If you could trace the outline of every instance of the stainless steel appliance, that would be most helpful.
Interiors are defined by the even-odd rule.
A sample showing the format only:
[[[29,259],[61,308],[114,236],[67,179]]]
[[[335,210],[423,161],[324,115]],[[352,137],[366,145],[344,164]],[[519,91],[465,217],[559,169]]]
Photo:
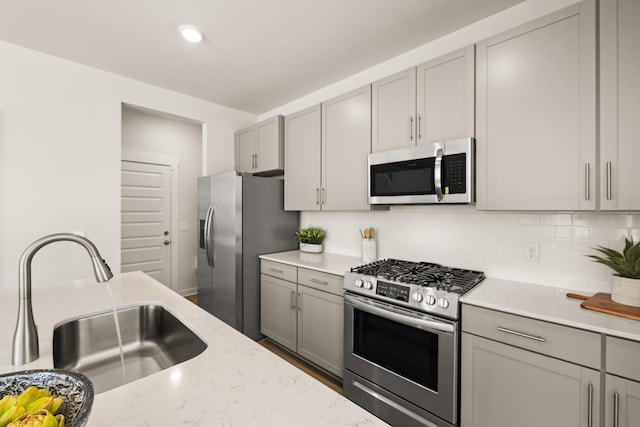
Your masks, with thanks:
[[[452,427],[458,425],[459,401],[459,297],[484,279],[482,272],[445,267],[437,264],[386,259],[351,269],[344,277],[344,326],[344,395],[390,424],[400,426]]]
[[[369,192],[368,199],[370,204],[404,204],[475,203],[475,147],[473,138],[463,138],[455,140],[440,142],[369,154],[368,159],[369,174],[368,181]]]
[[[296,249],[295,232],[298,227],[298,213],[284,211],[283,180],[275,178],[267,178],[233,172],[198,178],[198,221],[199,227],[197,264],[198,305],[251,338],[256,339],[261,338],[259,323],[260,317],[259,254]]]

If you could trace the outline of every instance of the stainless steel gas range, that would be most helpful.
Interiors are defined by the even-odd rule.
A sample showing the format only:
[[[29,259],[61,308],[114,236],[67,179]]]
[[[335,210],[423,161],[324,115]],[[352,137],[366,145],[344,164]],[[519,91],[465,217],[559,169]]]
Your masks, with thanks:
[[[344,283],[345,294],[344,395],[380,418],[395,426],[458,427],[459,401],[459,298],[485,278],[482,272],[445,267],[437,264],[386,259],[351,269],[345,274]]]

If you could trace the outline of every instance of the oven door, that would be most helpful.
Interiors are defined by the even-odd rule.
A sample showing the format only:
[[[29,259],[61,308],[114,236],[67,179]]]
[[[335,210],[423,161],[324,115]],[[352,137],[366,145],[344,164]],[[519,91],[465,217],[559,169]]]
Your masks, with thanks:
[[[458,339],[457,322],[445,320],[393,305],[348,293],[344,296],[345,324],[344,365],[345,369],[369,381],[420,408],[455,425],[458,417],[458,379],[457,375],[458,357]]]

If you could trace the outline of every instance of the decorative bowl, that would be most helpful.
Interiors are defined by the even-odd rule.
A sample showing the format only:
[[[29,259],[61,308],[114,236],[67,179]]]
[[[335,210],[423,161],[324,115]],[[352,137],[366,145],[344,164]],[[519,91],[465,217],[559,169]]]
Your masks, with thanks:
[[[6,395],[18,395],[31,386],[47,389],[55,396],[61,397],[64,401],[58,413],[65,415],[65,427],[83,427],[87,422],[92,407],[94,396],[94,390],[92,382],[85,376],[76,372],[58,369],[43,369],[41,370],[30,370],[0,374],[0,399]]]

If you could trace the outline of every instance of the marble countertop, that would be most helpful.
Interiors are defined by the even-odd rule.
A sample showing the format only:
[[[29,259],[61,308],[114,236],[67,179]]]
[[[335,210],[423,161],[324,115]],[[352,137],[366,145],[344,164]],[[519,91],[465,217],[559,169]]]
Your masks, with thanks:
[[[292,265],[299,267],[307,268],[331,274],[343,276],[350,268],[359,266],[363,264],[361,258],[357,257],[328,253],[323,253],[317,254],[301,252],[297,249],[292,251],[275,253],[260,255],[260,258]]]
[[[195,358],[123,386],[96,395],[88,426],[147,426],[151,425],[230,426],[387,426],[384,422],[280,358],[166,287],[141,272],[118,274],[110,282],[116,307],[149,302],[163,305],[199,334],[208,344],[207,349]],[[40,358],[28,364],[19,366],[11,366],[12,339],[17,313],[17,291],[0,291],[0,298],[6,302],[0,313],[0,318],[6,326],[4,334],[0,335],[0,373],[29,369],[52,368],[52,343],[53,327],[58,323],[74,317],[110,309],[112,305],[105,285],[88,279],[37,288],[37,282],[32,291],[34,315],[40,337]]]
[[[487,278],[483,282],[461,298],[461,303],[473,305],[569,326],[636,341],[640,341],[640,321],[634,320],[581,308],[581,300],[568,298],[566,294],[572,290],[500,279]],[[575,291],[574,293],[582,294],[585,292]]]

